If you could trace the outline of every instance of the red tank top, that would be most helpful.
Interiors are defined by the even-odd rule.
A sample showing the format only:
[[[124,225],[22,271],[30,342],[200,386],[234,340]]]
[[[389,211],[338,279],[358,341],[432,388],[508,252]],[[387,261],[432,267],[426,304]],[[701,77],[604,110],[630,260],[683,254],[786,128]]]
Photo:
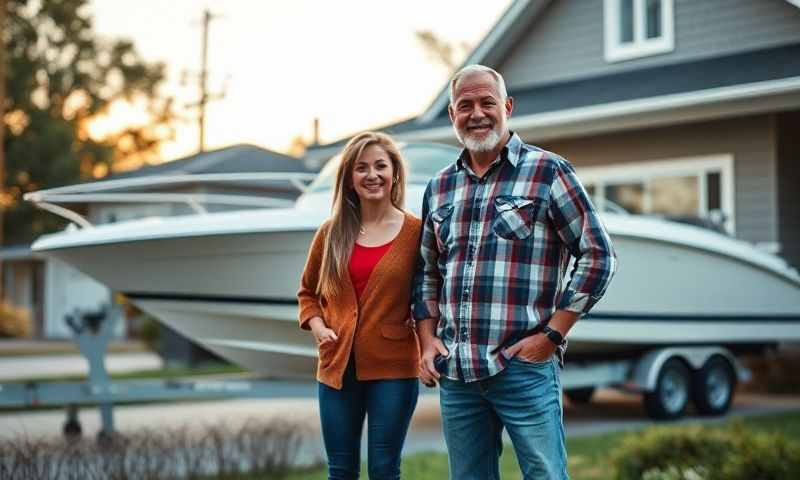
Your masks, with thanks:
[[[368,282],[370,276],[375,267],[384,255],[390,248],[393,242],[392,240],[388,243],[380,246],[370,247],[360,245],[355,242],[349,266],[349,271],[351,280],[356,292],[357,298],[360,298]]]

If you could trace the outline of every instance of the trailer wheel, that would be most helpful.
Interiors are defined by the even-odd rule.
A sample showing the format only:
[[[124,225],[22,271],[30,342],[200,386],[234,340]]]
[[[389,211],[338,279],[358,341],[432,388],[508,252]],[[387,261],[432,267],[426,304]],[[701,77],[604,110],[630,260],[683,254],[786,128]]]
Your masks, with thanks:
[[[692,377],[692,400],[698,412],[703,415],[710,415],[715,416],[725,414],[729,409],[732,401],[736,383],[736,376],[732,365],[727,359],[719,355],[714,355],[706,362],[702,368],[694,373]]]
[[[79,410],[77,405],[73,404],[68,404],[66,407],[66,412],[67,418],[62,427],[62,432],[65,437],[72,438],[80,437],[82,434],[82,426],[79,419]]]
[[[70,438],[74,438],[82,436],[82,428],[81,424],[78,420],[74,419],[68,419],[64,424],[62,430],[64,436]]]
[[[690,372],[684,362],[673,356],[663,364],[658,374],[655,389],[644,394],[644,406],[649,416],[656,419],[666,420],[677,419],[683,415],[690,396]]]
[[[595,391],[595,387],[584,387],[580,388],[577,388],[565,390],[565,394],[570,401],[575,404],[587,404],[590,402]]]

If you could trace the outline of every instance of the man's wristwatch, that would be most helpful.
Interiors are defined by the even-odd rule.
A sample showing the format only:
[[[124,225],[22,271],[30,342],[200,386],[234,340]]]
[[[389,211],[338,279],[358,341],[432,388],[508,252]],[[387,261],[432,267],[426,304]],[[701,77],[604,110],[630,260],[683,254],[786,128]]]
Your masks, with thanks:
[[[545,335],[551,342],[557,346],[561,346],[566,342],[562,334],[558,331],[553,329],[548,326],[544,326],[542,331]]]

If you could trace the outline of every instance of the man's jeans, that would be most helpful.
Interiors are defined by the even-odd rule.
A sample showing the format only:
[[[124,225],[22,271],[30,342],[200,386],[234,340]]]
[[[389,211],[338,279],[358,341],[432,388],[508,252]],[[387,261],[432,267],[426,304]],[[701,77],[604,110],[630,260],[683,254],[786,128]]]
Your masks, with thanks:
[[[565,438],[562,420],[561,388],[557,363],[554,357],[545,362],[531,363],[515,358],[510,360],[505,370],[487,379],[469,383],[442,378],[440,382],[440,397],[445,439],[448,450],[451,480],[499,480],[499,457],[502,450],[502,432],[504,427],[508,430],[524,479],[567,480]]]

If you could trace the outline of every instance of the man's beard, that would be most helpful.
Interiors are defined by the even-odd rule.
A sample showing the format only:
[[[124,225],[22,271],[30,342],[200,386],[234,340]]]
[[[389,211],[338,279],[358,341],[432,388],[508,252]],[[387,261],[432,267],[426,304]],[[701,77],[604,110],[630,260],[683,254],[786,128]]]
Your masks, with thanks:
[[[484,139],[480,140],[470,135],[468,131],[460,131],[454,124],[453,127],[456,136],[459,141],[467,150],[475,152],[489,152],[495,149],[501,140],[505,122],[502,121],[497,123],[492,130],[487,133]]]

